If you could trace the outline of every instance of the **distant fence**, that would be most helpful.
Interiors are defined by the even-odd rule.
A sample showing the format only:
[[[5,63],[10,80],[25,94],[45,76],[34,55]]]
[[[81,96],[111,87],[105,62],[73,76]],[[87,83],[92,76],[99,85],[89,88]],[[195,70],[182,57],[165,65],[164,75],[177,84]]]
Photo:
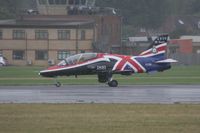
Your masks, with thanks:
[[[168,57],[178,60],[178,64],[181,65],[200,65],[200,54],[189,54],[178,53],[171,55]]]

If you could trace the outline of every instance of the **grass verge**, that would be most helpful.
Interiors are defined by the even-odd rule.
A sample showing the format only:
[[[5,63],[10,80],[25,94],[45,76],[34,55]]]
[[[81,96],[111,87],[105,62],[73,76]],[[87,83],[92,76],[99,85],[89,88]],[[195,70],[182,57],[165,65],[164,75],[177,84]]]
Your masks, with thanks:
[[[157,85],[178,84],[186,85],[195,84],[200,84],[200,66],[177,66],[175,67],[174,67],[170,70],[161,73],[149,74],[136,74],[132,76],[128,76],[114,75],[114,79],[118,80],[119,84],[130,85]],[[0,69],[0,85],[48,85],[53,84],[53,79],[39,77],[38,72],[43,69],[40,67],[3,67],[1,68]],[[98,80],[96,75],[92,76],[79,76],[77,80],[74,76],[70,77],[62,77],[58,79],[64,84],[69,85],[90,85],[99,84]]]
[[[157,133],[155,132],[162,133],[200,133],[200,105],[141,105],[108,104],[49,104],[27,104],[0,104],[0,133],[133,133]]]

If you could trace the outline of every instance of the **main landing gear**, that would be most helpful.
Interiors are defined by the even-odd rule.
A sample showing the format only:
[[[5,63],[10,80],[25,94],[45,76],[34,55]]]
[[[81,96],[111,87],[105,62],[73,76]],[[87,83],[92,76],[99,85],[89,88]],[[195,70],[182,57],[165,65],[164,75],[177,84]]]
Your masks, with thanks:
[[[118,82],[115,80],[111,80],[113,81],[109,81],[108,84],[110,87],[117,87],[118,86]]]
[[[98,79],[100,83],[106,83],[110,86],[108,87],[117,87],[118,86],[118,82],[117,81],[112,79],[112,73],[110,72],[102,72],[104,73],[99,73],[98,75]]]

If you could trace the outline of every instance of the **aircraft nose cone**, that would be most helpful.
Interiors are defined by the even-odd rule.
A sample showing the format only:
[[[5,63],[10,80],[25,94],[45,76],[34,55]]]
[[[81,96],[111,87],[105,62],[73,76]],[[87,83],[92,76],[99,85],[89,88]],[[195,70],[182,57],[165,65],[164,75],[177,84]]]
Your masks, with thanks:
[[[45,76],[45,72],[41,71],[37,74],[40,76],[44,76],[43,77]]]
[[[41,76],[41,71],[37,74],[40,76]]]
[[[56,69],[59,67],[57,66],[51,66],[53,67],[49,67],[48,69],[43,70],[38,73],[40,76],[47,77],[56,77],[57,76]]]
[[[42,76],[41,70],[38,74],[40,76]]]

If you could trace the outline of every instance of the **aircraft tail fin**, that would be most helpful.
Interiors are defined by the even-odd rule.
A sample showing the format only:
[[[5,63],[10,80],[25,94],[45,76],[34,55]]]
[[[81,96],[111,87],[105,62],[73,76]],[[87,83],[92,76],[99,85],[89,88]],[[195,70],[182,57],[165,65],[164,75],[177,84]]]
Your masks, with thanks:
[[[140,54],[140,56],[148,56],[146,57],[154,56],[154,55],[166,53],[167,48],[167,44],[169,36],[167,35],[161,35],[159,36],[158,36],[148,48],[148,49]]]

